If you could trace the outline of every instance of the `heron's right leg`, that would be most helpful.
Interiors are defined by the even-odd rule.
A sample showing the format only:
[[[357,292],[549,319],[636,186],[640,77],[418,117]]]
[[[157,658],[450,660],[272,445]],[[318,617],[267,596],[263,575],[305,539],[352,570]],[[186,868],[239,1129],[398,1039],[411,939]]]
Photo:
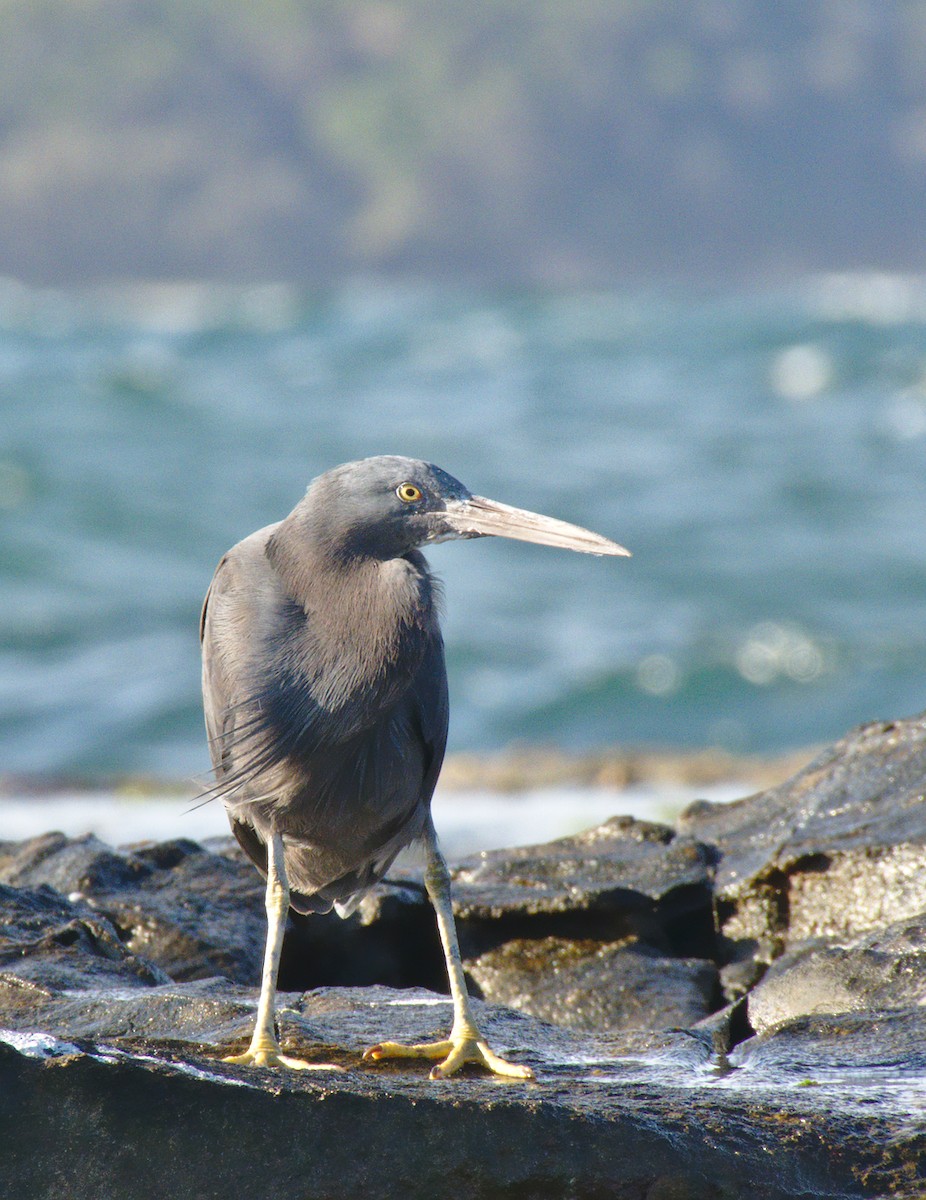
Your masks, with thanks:
[[[439,1079],[454,1074],[464,1063],[473,1063],[507,1079],[532,1080],[535,1076],[530,1067],[506,1061],[492,1051],[479,1029],[469,999],[452,910],[450,873],[439,847],[433,824],[429,819],[424,831],[424,841],[428,857],[425,879],[426,887],[436,913],[438,928],[444,952],[453,1005],[453,1024],[448,1037],[436,1042],[409,1045],[391,1042],[381,1042],[364,1051],[364,1059],[401,1058],[423,1058],[440,1060],[431,1070],[430,1079]]]
[[[280,1066],[292,1069],[341,1070],[336,1065],[312,1063],[282,1054],[275,1030],[275,995],[285,924],[289,906],[289,887],[285,869],[283,840],[281,835],[275,834],[267,845],[267,881],[265,898],[268,928],[257,1017],[250,1045],[242,1054],[225,1057],[224,1062],[262,1066]]]

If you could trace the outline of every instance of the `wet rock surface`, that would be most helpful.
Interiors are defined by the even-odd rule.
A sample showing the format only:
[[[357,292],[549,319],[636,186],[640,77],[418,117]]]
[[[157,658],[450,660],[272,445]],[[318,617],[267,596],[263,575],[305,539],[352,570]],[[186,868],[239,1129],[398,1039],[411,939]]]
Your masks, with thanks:
[[[926,913],[915,918],[904,920],[845,943],[844,939],[816,940],[784,954],[774,962],[747,997],[749,1023],[759,1033],[797,1016],[831,1013],[900,1009],[926,1005]]]
[[[282,999],[281,1027],[286,1048],[345,1065],[343,1073],[287,1073],[243,1068],[217,1061],[213,1038],[245,1040],[251,1017],[242,990],[226,983],[199,982],[152,988],[146,1000],[133,992],[74,1037],[7,1033],[0,1045],[0,1188],[9,1196],[148,1196],[169,1165],[171,1196],[186,1197],[483,1197],[765,1197],[918,1196],[926,1141],[916,1070],[922,1069],[926,1031],[918,1013],[885,1030],[866,1027],[861,1018],[795,1023],[782,1038],[758,1039],[737,1049],[731,1070],[720,1069],[706,1041],[684,1030],[585,1039],[498,1008],[483,1015],[493,1044],[536,1066],[538,1083],[511,1085],[476,1074],[434,1085],[421,1065],[361,1064],[357,1051],[387,1031],[406,1040],[421,1039],[444,1027],[449,1009],[430,992],[335,988]],[[849,1091],[839,1076],[849,1070],[854,1086]]]
[[[850,939],[926,909],[926,721],[919,719],[869,724],[836,743],[785,784],[727,806],[700,802],[690,807],[678,820],[679,833],[714,846],[718,854],[714,885],[727,938],[768,961],[795,944],[813,937]]]
[[[535,1067],[538,1083],[512,1084],[470,1073],[435,1085],[421,1062],[362,1064],[362,1048],[384,1038],[421,1041],[446,1032],[451,1017],[432,914],[414,870],[381,885],[349,921],[315,917],[290,920],[277,1012],[284,1050],[344,1071],[298,1074],[241,1068],[220,1060],[246,1043],[253,1023],[264,934],[263,881],[228,842],[202,847],[184,840],[118,849],[56,834],[0,847],[0,1079],[0,1196],[144,1197],[169,1161],[172,1195],[282,1197],[411,1196],[709,1198],[923,1196],[926,1185],[926,720],[867,726],[844,739],[784,785],[728,806],[694,805],[673,828],[623,818],[549,845],[475,856],[453,870],[461,946],[493,1048]]]
[[[622,914],[628,918],[658,906],[683,913],[691,905],[690,892],[698,893],[710,887],[711,850],[690,839],[678,838],[670,827],[627,817],[616,817],[593,829],[543,845],[483,853],[466,860],[454,870],[455,911],[465,920],[576,913]]]
[[[46,885],[106,917],[115,926],[129,951],[156,960],[171,978],[184,980],[220,973],[235,981],[252,981],[259,972],[265,935],[263,893],[259,876],[250,877],[233,861],[185,839],[115,850],[91,836],[72,840],[57,832],[23,842],[0,844],[0,882],[17,887]]]
[[[11,998],[47,987],[58,989],[115,986],[140,987],[169,982],[169,976],[154,964],[131,953],[109,921],[85,905],[72,902],[44,884],[36,888],[16,888],[0,885],[0,988],[7,989]]]

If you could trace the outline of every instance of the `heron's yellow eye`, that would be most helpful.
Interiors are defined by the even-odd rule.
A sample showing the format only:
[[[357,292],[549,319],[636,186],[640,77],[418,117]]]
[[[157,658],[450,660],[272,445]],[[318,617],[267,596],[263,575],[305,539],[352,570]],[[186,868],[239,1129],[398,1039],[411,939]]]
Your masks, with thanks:
[[[420,500],[422,496],[421,489],[411,483],[406,482],[399,485],[396,489],[396,494],[400,500],[406,503],[411,503]]]

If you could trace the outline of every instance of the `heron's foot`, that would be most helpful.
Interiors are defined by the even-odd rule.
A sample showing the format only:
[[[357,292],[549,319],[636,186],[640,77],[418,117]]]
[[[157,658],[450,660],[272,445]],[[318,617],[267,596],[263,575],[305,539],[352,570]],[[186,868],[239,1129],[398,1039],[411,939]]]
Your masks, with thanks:
[[[226,1063],[264,1067],[281,1067],[293,1070],[343,1071],[345,1069],[334,1064],[309,1062],[305,1060],[288,1056],[282,1053],[278,1044],[274,1041],[263,1040],[259,1042],[254,1042],[241,1054],[224,1057],[222,1061]]]
[[[430,1078],[434,1080],[450,1076],[467,1063],[474,1063],[501,1077],[509,1079],[534,1080],[534,1073],[529,1067],[509,1062],[495,1054],[477,1031],[460,1035],[451,1034],[449,1039],[437,1042],[409,1045],[391,1042],[382,1042],[367,1049],[362,1056],[366,1060],[378,1060],[384,1058],[420,1058],[441,1060],[430,1070]]]

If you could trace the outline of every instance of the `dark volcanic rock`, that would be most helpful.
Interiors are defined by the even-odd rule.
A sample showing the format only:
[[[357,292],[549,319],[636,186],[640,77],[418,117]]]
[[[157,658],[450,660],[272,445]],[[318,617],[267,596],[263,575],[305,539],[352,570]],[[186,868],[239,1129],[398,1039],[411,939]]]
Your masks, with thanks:
[[[100,893],[129,888],[151,875],[151,866],[132,854],[115,851],[92,835],[71,839],[58,832],[51,832],[22,842],[0,842],[0,880],[10,885],[25,886],[45,884],[66,895],[74,893]]]
[[[718,847],[723,854],[716,873],[718,890],[726,891],[767,873],[773,867],[787,871],[794,863],[808,858],[926,844],[926,805],[923,798],[926,775],[926,716],[895,721],[872,723],[853,731],[815,758],[804,770],[776,788],[726,806],[699,802],[684,812],[678,823],[679,831]]]
[[[791,780],[767,792],[724,806],[698,802],[679,818],[680,832],[716,847],[715,889],[729,963],[723,975],[731,998],[753,987],[767,964],[810,939],[837,939],[844,943],[894,922],[926,912],[926,719],[920,718],[864,726],[831,747]]]
[[[420,986],[440,990],[446,987],[446,973],[434,915],[419,874],[404,874],[396,871],[365,897],[356,913],[345,921],[333,914],[292,915],[281,968],[281,985],[291,990],[331,985],[366,986],[381,984],[396,987]]]
[[[48,886],[36,888],[12,888],[0,884],[0,985],[8,1003],[18,1006],[29,1001],[42,988],[80,989],[96,986],[138,987],[167,982],[167,976],[154,964],[130,952],[108,920],[82,904],[71,903]],[[0,998],[0,1019],[6,1006]]]
[[[879,1011],[810,1015],[793,1020],[744,1042],[731,1053],[730,1060],[735,1069],[746,1069],[773,1073],[781,1084],[823,1085],[841,1079],[846,1087],[859,1086],[858,1100],[871,1100],[865,1093],[884,1096],[898,1088],[918,1089],[926,1066],[926,1010],[919,1006],[912,1006],[890,1013]],[[920,1123],[920,1134],[926,1149],[926,1124],[922,1123],[923,1102],[910,1097],[910,1119]]]
[[[867,934],[849,946],[819,941],[786,953],[775,961],[748,997],[748,1022],[759,1032],[798,1016],[907,1008],[926,1004],[926,919],[926,914],[896,923],[884,930]]]
[[[549,937],[540,939],[515,940],[466,963],[468,974],[475,981],[483,998],[569,1028],[597,1032],[632,1029],[653,1030],[693,1025],[715,1010],[721,990],[716,964],[696,959],[669,958],[636,941],[604,943]]]
[[[691,902],[690,892],[699,897],[708,890],[711,875],[709,851],[690,838],[678,838],[670,827],[617,816],[597,828],[546,844],[484,853],[461,862],[453,871],[455,912],[462,921],[501,919],[512,915],[527,916],[571,913],[632,915],[651,912],[655,906],[675,904],[681,911]]]
[[[170,1194],[178,1200],[237,1198],[288,1200],[443,1196],[633,1200],[668,1196],[699,1200],[746,1196],[758,1200],[919,1195],[925,1183],[922,1091],[890,1102],[882,1062],[891,1060],[895,1086],[912,1054],[922,1064],[923,1014],[906,1014],[901,1034],[876,1062],[871,1028],[803,1023],[738,1049],[739,1068],[718,1072],[703,1041],[682,1031],[587,1040],[500,1009],[481,1013],[495,1046],[536,1066],[538,1083],[508,1084],[476,1074],[432,1084],[422,1063],[361,1064],[356,1050],[388,1033],[409,1040],[426,1038],[445,1026],[450,1011],[442,997],[377,989],[330,990],[307,995],[282,1015],[287,1046],[323,1042],[327,1056],[351,1067],[342,1073],[298,1073],[248,1069],[215,1061],[219,1047],[192,1039],[245,1027],[238,988],[197,983],[173,986],[172,1018],[188,1040],[163,1043],[151,1034],[158,1022],[144,1017],[145,1000],[162,1013],[166,988],[126,996],[111,1025],[96,1021],[104,1043],[11,1033],[0,1053],[0,1195],[132,1200],[152,1195],[170,1169]],[[848,1087],[821,1071],[820,1045],[846,1064],[854,1047],[866,1071]],[[788,1041],[785,1055],[773,1050],[780,1035]]]
[[[259,977],[266,929],[262,883],[256,871],[245,871],[231,859],[211,852],[186,838],[114,851],[92,836],[72,840],[56,832],[17,845],[8,843],[0,847],[0,880],[16,886],[46,884],[83,901],[111,919],[129,950],[155,961],[174,979],[196,979],[218,974],[249,984]]]
[[[551,845],[477,856],[455,869],[455,904],[467,967],[484,996],[522,1010],[476,1004],[494,1048],[535,1068],[539,1082],[514,1085],[467,1070],[455,1080],[431,1084],[423,1062],[362,1063],[360,1051],[383,1037],[415,1042],[445,1035],[451,1016],[449,997],[407,985],[444,985],[432,914],[414,874],[378,888],[349,922],[315,917],[290,921],[277,1020],[286,1051],[347,1069],[321,1074],[246,1069],[220,1061],[250,1037],[264,932],[263,882],[237,851],[180,841],[113,850],[94,840],[52,836],[0,847],[0,1069],[0,1195],[145,1198],[170,1163],[172,1196],[339,1200],[343,1197],[432,1196],[662,1200],[923,1197],[926,1182],[926,719],[863,727],[782,786],[730,806],[693,805],[678,830],[623,818]],[[376,981],[401,984],[403,989],[305,987]]]
[[[787,915],[795,936],[834,935],[876,927],[900,916],[926,910],[926,873],[919,869],[926,861],[926,718],[865,725],[820,755],[795,777],[776,788],[726,806],[699,802],[683,813],[678,822],[680,832],[716,847],[719,852],[714,884],[719,897],[737,899],[780,872],[795,881]]]

